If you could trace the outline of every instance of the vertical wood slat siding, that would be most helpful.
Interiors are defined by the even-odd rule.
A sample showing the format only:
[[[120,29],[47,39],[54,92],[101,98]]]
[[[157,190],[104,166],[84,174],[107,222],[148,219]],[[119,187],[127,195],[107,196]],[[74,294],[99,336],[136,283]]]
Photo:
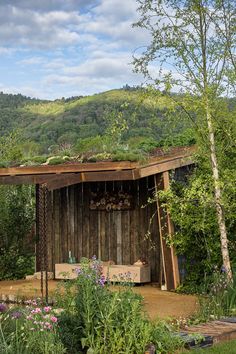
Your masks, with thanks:
[[[54,243],[52,239],[52,235],[54,234],[53,225],[53,215],[52,211],[53,199],[53,193],[49,193],[51,194],[48,194],[47,207],[47,219],[48,217],[47,228],[48,246],[47,248],[48,264],[49,269],[52,269],[54,272],[54,262],[53,264],[54,256]]]
[[[54,193],[53,204],[53,218],[54,230],[54,234],[51,238],[53,241],[54,239],[54,246],[55,252],[54,259],[55,263],[61,262],[61,246],[60,241],[61,237],[60,232],[60,192],[61,191],[57,190],[52,193]]]
[[[52,203],[52,207],[49,211],[49,219],[51,225],[49,229],[49,248],[51,255],[49,267],[52,271],[55,263],[67,262],[68,256],[69,249],[79,262],[80,257],[91,257],[94,255],[100,256],[103,261],[113,260],[117,264],[132,264],[141,257],[145,259],[151,264],[152,281],[158,281],[159,275],[159,264],[160,260],[159,249],[160,245],[158,228],[156,218],[153,218],[153,222],[150,228],[151,233],[149,237],[145,237],[149,227],[149,221],[156,208],[155,204],[141,208],[142,205],[146,205],[148,197],[152,196],[154,185],[154,178],[144,178],[138,181],[125,182],[95,183],[84,183],[64,188],[51,192]],[[126,211],[95,211],[89,209],[90,195],[91,191],[103,188],[105,190],[110,191],[114,190],[114,186],[130,192],[134,197],[134,208]],[[151,247],[154,243],[156,248]]]

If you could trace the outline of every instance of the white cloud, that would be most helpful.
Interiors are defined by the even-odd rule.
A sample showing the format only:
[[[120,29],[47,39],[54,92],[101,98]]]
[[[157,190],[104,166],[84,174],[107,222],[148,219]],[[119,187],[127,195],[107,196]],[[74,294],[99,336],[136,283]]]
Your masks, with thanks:
[[[13,75],[9,82],[22,81],[14,86],[6,83],[5,87],[26,94],[31,94],[37,97],[45,98],[85,94],[98,92],[116,87],[120,87],[127,83],[131,85],[141,82],[141,77],[133,73],[131,64],[133,51],[139,46],[146,44],[148,40],[147,34],[140,30],[132,28],[132,24],[137,18],[136,10],[137,4],[136,0],[39,0],[0,0],[0,54],[5,55],[19,51],[15,59],[14,68],[17,75]]]
[[[140,83],[140,77],[132,72],[132,67],[128,64],[127,55],[123,53],[123,57],[119,56],[119,61],[115,56],[110,58],[89,59],[80,65],[77,66],[65,67],[58,73],[46,75],[43,80],[43,85],[51,87],[60,87],[77,89],[77,95],[80,94],[99,92],[113,88],[119,88],[127,83],[136,84]]]
[[[23,9],[29,9],[38,11],[43,12],[51,11],[60,8],[64,10],[80,10],[93,6],[98,2],[95,0],[39,0],[0,0],[0,5],[6,5],[15,6],[19,7]]]
[[[77,44],[80,35],[74,31],[73,26],[80,22],[80,16],[78,12],[55,11],[51,11],[47,13],[43,13],[27,9],[22,9],[18,7],[6,6],[1,5],[0,8],[0,34],[1,32],[0,43],[2,46],[7,45],[11,45],[16,47],[25,46],[32,48],[44,48],[61,47],[68,45]]]
[[[1,47],[0,48],[0,55],[9,55],[13,53],[14,53],[15,50],[13,48]]]
[[[46,60],[42,57],[28,57],[30,58],[26,58],[20,61],[19,60],[19,64],[26,65],[34,65],[43,64],[45,61]]]

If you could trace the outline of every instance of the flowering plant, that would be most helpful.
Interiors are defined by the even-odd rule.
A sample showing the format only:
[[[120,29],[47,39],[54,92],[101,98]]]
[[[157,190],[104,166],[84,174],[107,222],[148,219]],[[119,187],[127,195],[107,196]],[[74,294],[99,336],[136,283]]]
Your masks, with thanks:
[[[65,350],[61,342],[57,333],[57,324],[58,320],[53,309],[49,306],[41,306],[40,302],[38,300],[30,300],[25,302],[26,306],[22,308],[9,307],[4,304],[0,304],[0,353],[16,353],[39,354],[52,354],[56,353],[61,354],[65,352]]]
[[[26,317],[26,322],[31,331],[53,331],[55,332],[58,320],[50,306],[46,306],[41,308],[37,307],[29,309],[29,313]]]
[[[78,281],[79,283],[84,280],[88,281],[91,285],[104,287],[106,279],[104,275],[102,273],[102,263],[98,260],[97,259],[95,255],[94,255],[91,260],[90,260],[86,258],[82,258],[80,263],[80,267],[77,268],[76,271],[78,275]]]

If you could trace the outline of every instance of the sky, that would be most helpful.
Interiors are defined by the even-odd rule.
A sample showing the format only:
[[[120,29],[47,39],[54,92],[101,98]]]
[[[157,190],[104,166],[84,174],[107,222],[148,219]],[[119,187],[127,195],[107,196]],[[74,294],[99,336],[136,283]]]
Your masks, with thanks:
[[[119,88],[126,84],[133,85],[141,84],[144,80],[141,75],[133,73],[132,56],[138,48],[148,43],[147,33],[143,30],[131,27],[138,17],[136,0],[0,0],[0,91],[8,93],[20,93],[27,96],[43,99],[52,99],[82,95],[88,95],[101,92],[115,88]]]

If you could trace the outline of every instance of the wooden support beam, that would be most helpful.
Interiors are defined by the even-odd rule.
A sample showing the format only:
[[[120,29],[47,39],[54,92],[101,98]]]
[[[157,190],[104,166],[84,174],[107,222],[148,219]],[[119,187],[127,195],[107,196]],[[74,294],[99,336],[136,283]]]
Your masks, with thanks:
[[[166,211],[161,207],[157,196],[156,202],[157,204],[157,210],[158,222],[160,234],[160,239],[161,251],[163,263],[163,268],[165,283],[167,290],[171,290],[176,289],[179,283],[179,275],[177,258],[174,251],[173,247],[168,247],[165,237],[173,234],[173,226],[171,222],[170,217]],[[165,173],[159,174],[154,176],[155,182],[155,189],[156,195],[159,190],[167,189],[169,186],[169,175],[167,176],[168,172],[163,172]]]
[[[113,181],[134,180],[139,178],[138,170],[133,170],[117,171],[95,172],[89,172],[73,174],[71,173],[65,174],[55,175],[47,182],[47,186],[49,190],[53,190],[58,189],[79,183],[84,182],[92,182],[109,181]]]
[[[152,175],[163,172],[178,168],[185,166],[190,165],[194,163],[193,159],[190,157],[182,157],[184,158],[179,158],[171,159],[167,161],[163,162],[159,162],[145,167],[141,167],[139,170],[140,178],[146,177]]]
[[[173,246],[170,247],[171,252],[172,264],[173,269],[174,285],[175,290],[180,283],[180,277],[179,273],[178,260],[175,250]],[[170,237],[173,236],[174,232],[174,226],[169,213],[167,211],[166,215],[167,221],[167,225],[168,233]],[[170,187],[170,182],[169,171],[164,171],[163,174],[164,190],[168,190]]]
[[[50,180],[55,178],[55,175],[48,175],[42,174],[44,175],[35,175],[15,176],[0,176],[0,185],[12,185],[31,184],[43,184],[49,181]]]
[[[134,180],[140,177],[139,176],[138,169],[133,169],[135,170],[112,171],[102,172],[91,172],[81,173],[83,182],[91,182],[110,181],[115,181]]]
[[[54,175],[53,178],[46,183],[48,188],[48,190],[52,191],[53,190],[58,189],[76,184],[81,183],[82,181],[81,177],[81,173],[76,174],[72,173],[68,174],[66,174]]]
[[[95,172],[73,173],[55,174],[47,175],[49,174],[37,175],[15,176],[0,176],[0,185],[9,185],[32,184],[42,184],[46,183],[49,190],[52,190],[61,188],[83,182],[113,181],[130,180],[134,180],[139,178],[139,172],[137,168],[133,170],[115,171]]]

